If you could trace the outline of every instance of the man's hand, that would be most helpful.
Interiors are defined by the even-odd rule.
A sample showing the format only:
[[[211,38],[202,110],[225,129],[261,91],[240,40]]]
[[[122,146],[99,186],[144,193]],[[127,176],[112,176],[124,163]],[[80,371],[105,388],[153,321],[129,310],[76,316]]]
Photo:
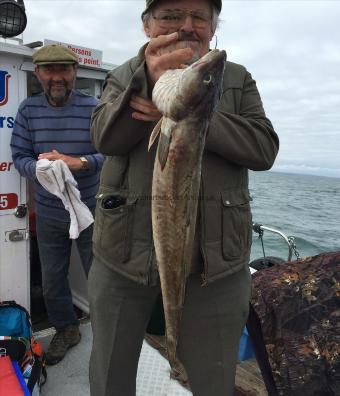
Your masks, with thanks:
[[[145,51],[145,56],[147,67],[147,71],[150,88],[152,88],[161,75],[170,69],[184,68],[188,66],[184,64],[193,57],[193,52],[191,48],[185,47],[186,44],[182,41],[178,41],[178,33],[177,32],[167,35],[162,35],[151,39]],[[154,122],[159,120],[162,115],[155,106],[151,100],[140,97],[136,95],[132,95],[129,105],[136,111],[132,113],[132,118],[144,121],[150,121]]]
[[[132,113],[132,118],[137,119],[135,120],[150,121],[158,121],[161,117],[162,115],[158,110],[150,99],[146,99],[135,95],[132,95],[129,105],[135,110],[137,110]]]
[[[42,153],[38,156],[38,160],[43,159],[47,159],[51,161],[59,159],[60,160],[64,161],[71,171],[76,171],[82,169],[83,165],[81,159],[80,161],[79,157],[75,157],[64,155],[60,153],[56,150],[51,151],[53,152]]]
[[[184,68],[186,67],[185,63],[193,57],[194,53],[192,49],[187,47],[183,48],[184,42],[178,41],[178,32],[167,35],[162,35],[151,39],[145,51],[145,57],[147,66],[147,70],[150,87],[153,88],[154,84],[156,83],[163,73],[170,69]]]

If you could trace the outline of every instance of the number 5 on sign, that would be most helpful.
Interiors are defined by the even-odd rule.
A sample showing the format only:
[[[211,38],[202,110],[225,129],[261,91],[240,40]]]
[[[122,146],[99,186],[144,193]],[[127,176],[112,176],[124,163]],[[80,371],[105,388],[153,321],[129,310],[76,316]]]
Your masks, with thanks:
[[[0,210],[2,210],[13,209],[17,207],[18,203],[18,198],[17,194],[12,193],[9,193],[5,194],[0,194]]]

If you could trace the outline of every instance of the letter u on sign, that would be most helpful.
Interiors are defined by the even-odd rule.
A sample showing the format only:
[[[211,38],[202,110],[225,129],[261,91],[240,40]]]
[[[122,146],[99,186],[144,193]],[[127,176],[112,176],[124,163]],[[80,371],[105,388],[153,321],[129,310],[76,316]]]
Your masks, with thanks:
[[[12,76],[6,71],[0,70],[0,106],[4,106],[7,103],[8,99],[8,84],[9,78]]]

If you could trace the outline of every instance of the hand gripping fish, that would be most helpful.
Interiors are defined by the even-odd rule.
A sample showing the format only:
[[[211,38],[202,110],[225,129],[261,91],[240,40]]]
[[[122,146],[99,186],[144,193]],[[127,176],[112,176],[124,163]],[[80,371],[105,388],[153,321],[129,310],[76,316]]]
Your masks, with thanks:
[[[166,326],[166,340],[168,359],[175,375],[186,372],[176,355],[177,344],[181,314],[184,302],[186,281],[191,264],[200,186],[202,158],[209,121],[220,96],[226,56],[225,51],[213,50],[185,69],[170,70],[163,74],[156,84],[153,91],[153,101],[163,116],[151,134],[149,145],[149,150],[159,134],[158,147],[154,166],[152,188],[152,215],[153,237],[161,284]]]

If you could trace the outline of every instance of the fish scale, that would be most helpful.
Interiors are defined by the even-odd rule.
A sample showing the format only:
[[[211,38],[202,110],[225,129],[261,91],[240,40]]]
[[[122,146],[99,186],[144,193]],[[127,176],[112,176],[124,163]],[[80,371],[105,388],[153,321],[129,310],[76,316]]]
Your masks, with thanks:
[[[220,95],[226,55],[225,51],[213,50],[185,69],[169,70],[157,82],[153,91],[153,101],[163,116],[151,134],[149,148],[159,136],[157,152],[154,165],[152,188],[152,216],[153,236],[162,292],[166,329],[166,340],[168,359],[174,374],[184,374],[185,370],[177,355],[177,348],[182,310],[185,300],[185,291],[186,281],[190,271],[193,250],[200,185],[202,156],[209,122]]]

